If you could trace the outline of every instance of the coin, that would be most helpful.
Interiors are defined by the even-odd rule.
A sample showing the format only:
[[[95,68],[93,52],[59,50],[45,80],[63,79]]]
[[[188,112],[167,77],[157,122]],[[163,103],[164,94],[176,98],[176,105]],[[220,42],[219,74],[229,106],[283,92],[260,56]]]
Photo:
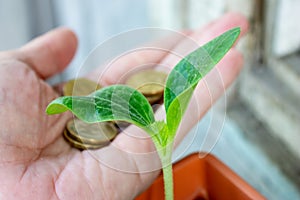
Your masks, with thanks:
[[[110,142],[117,135],[118,131],[117,129],[112,122],[105,122],[97,123],[89,124],[91,123],[86,123],[78,119],[73,119],[75,120],[70,120],[67,124],[67,128],[70,137],[77,141],[80,141],[85,144],[97,145],[106,144]]]
[[[88,95],[93,92],[94,92],[102,87],[101,86],[95,82],[85,78],[77,78],[79,79],[74,79],[67,82],[63,87],[63,92],[64,96],[84,96]]]
[[[143,70],[135,73],[126,79],[125,84],[130,86],[136,89],[146,96],[154,96],[160,94],[162,94],[164,90],[164,87],[167,75],[166,73],[152,69],[146,69],[148,70]]]
[[[114,125],[116,126],[120,133],[122,131],[130,125],[132,125],[128,122],[122,121],[113,121]]]
[[[83,143],[79,141],[74,140],[69,134],[70,134],[67,129],[65,129],[63,134],[65,139],[70,143],[70,145],[80,150],[93,149],[98,149],[104,146],[106,146],[106,144],[103,144],[95,145]]]
[[[160,94],[156,95],[150,96],[145,96],[146,98],[150,104],[153,104],[160,101],[162,99],[163,95],[164,94]]]

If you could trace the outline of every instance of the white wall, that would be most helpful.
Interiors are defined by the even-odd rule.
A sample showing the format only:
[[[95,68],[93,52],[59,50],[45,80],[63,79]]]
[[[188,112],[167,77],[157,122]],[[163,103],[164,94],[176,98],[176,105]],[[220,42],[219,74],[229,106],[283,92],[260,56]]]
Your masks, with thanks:
[[[0,33],[0,50],[4,50],[16,48],[22,45],[27,42],[30,38],[30,23],[28,15],[28,11],[26,5],[26,1],[22,0],[0,0],[0,28],[1,26]]]

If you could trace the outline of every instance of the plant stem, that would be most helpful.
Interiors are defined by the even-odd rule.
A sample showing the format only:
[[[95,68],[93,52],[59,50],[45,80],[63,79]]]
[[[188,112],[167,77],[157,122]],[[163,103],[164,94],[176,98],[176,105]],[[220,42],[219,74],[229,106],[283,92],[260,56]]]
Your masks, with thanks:
[[[165,128],[161,129],[158,130],[162,131],[158,133],[158,135],[166,135],[170,137],[166,139],[168,140],[164,142],[157,137],[152,137],[154,143],[158,152],[159,157],[161,161],[162,167],[164,185],[165,199],[166,200],[173,200],[174,198],[173,178],[172,165],[172,154],[174,139],[175,134],[172,134],[164,132],[164,131],[168,130],[165,125]],[[153,135],[157,134],[155,131]]]
[[[168,164],[164,166],[162,170],[163,170],[164,189],[165,193],[165,200],[173,200],[174,196],[173,191],[173,178],[172,167],[172,163],[165,163]]]
[[[160,159],[162,164],[163,178],[164,184],[165,200],[172,200],[174,199],[173,184],[172,162],[172,152],[173,142],[171,142],[171,144],[166,145],[168,146],[163,147],[162,151],[159,154]]]

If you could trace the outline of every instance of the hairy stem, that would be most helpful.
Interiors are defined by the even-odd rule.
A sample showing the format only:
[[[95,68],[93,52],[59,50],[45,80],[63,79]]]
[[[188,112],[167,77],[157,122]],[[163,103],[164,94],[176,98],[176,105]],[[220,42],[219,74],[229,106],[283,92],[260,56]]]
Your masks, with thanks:
[[[173,180],[172,163],[172,153],[174,141],[174,138],[175,134],[170,133],[168,128],[165,124],[161,123],[157,123],[151,128],[155,127],[154,131],[152,130],[148,131],[153,135],[152,139],[154,143],[161,161],[162,167],[164,185],[165,199],[166,200],[173,200],[174,198]],[[157,132],[155,131],[160,130]]]
[[[174,198],[173,185],[173,181],[172,162],[172,152],[173,142],[172,142],[167,145],[168,146],[162,147],[162,151],[159,152],[159,156],[162,164],[163,178],[164,182],[165,200],[173,200]]]
[[[174,196],[173,187],[173,178],[172,167],[172,163],[169,163],[165,166],[164,166],[162,170],[163,170],[164,189],[165,193],[165,199],[168,200],[173,200]]]

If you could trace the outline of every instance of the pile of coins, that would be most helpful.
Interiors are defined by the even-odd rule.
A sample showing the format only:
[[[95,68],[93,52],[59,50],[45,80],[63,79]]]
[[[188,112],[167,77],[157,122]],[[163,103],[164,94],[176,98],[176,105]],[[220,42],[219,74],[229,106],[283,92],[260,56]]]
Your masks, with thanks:
[[[86,123],[76,118],[74,118],[68,122],[64,131],[64,137],[70,145],[76,148],[81,150],[92,149],[98,149],[107,145],[115,138],[120,131],[122,129],[129,125],[128,123],[120,122],[105,122],[97,123],[89,124],[91,123]],[[130,75],[126,80],[125,84],[134,88],[141,92],[147,99],[150,104],[158,103],[162,101],[164,89],[165,82],[167,74],[163,72],[154,70],[142,70]],[[85,96],[101,88],[101,86],[95,82],[84,78],[77,79],[71,80],[66,83],[63,88],[63,96]]]
[[[78,149],[84,150],[85,149],[98,149],[105,146],[109,144],[112,139],[114,139],[118,132],[117,128],[115,127],[113,123],[107,122],[89,124],[82,121],[78,119],[74,119],[69,121],[65,130],[64,131],[64,136],[67,141],[74,147]]]
[[[109,144],[111,140],[115,138],[118,133],[118,129],[116,127],[113,122],[105,122],[97,123],[89,124],[91,123],[86,123],[76,118],[71,120],[67,124],[66,128],[64,131],[64,138],[74,147],[81,150],[90,149],[98,149]],[[63,96],[86,96],[102,87],[98,84],[88,79],[82,78],[71,80],[64,85],[63,90]]]
[[[125,84],[132,87],[136,89],[140,92],[146,97],[150,104],[153,104],[161,101],[162,100],[164,89],[165,83],[167,76],[167,74],[161,71],[159,71],[148,69],[149,70],[145,70],[139,71],[133,74],[126,79]]]

